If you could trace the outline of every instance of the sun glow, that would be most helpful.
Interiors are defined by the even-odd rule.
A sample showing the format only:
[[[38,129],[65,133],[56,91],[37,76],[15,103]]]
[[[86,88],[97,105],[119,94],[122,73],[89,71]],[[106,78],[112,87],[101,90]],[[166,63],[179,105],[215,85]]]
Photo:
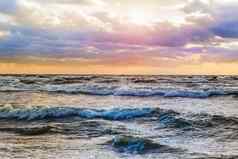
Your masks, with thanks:
[[[147,11],[140,9],[133,9],[129,11],[128,16],[129,21],[135,24],[142,25],[148,24],[151,20],[151,15],[145,12]]]

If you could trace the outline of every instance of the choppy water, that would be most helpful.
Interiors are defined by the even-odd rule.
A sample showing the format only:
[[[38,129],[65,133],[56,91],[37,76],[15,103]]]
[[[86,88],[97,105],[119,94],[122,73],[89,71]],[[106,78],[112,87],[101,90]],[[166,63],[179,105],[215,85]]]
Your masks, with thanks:
[[[137,159],[146,158],[150,159],[161,158],[175,159],[179,158],[186,159],[221,159],[238,158],[238,77],[234,76],[96,76],[92,75],[80,76],[59,75],[55,76],[44,75],[26,76],[6,76],[0,76],[0,155],[2,159],[22,158],[57,159],[61,158],[68,159],[98,159],[133,158]]]

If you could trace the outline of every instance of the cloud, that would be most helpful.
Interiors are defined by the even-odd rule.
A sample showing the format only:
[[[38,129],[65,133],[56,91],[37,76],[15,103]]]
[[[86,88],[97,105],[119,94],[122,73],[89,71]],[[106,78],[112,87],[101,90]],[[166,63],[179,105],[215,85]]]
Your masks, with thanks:
[[[11,14],[15,12],[17,8],[17,0],[1,0],[0,3],[0,12],[8,14]]]
[[[66,53],[76,54],[74,56],[82,56],[82,51],[84,52],[92,53],[91,50],[81,49],[83,48],[94,47],[98,49],[97,53],[101,53],[109,51],[114,52],[118,50],[124,50],[126,49],[135,50],[135,48],[142,49],[138,46],[149,47],[155,47],[159,46],[168,47],[179,47],[183,46],[189,42],[194,41],[208,41],[210,35],[202,28],[195,26],[190,26],[177,27],[167,23],[159,23],[152,28],[144,26],[142,26],[129,30],[125,30],[121,28],[119,32],[117,30],[110,32],[103,30],[88,31],[80,30],[66,30],[59,28],[58,29],[52,28],[52,29],[18,26],[11,27],[10,30],[11,36],[8,37],[0,41],[0,52],[11,52],[15,54],[19,54],[23,53],[27,54],[58,55],[56,54],[70,55]]]
[[[226,1],[212,0],[208,1],[198,0],[192,0],[184,6],[183,11],[188,14],[187,16],[187,20],[196,24],[201,25],[205,25],[209,31],[215,35],[215,36],[219,36],[225,38],[238,38],[238,21],[236,17],[238,16],[238,2],[236,1],[231,0]]]
[[[0,29],[0,39],[4,39],[11,34],[9,33],[11,32],[3,30],[1,31]]]
[[[185,13],[192,13],[194,12],[207,13],[211,12],[211,5],[209,1],[208,2],[203,0],[189,0],[191,1],[187,1],[189,2],[182,8]]]
[[[213,32],[217,35],[226,38],[238,38],[238,19],[236,18],[238,15],[238,9],[237,11],[238,6],[238,2],[237,2],[235,3],[234,3],[227,5],[220,6],[214,14],[216,21],[213,26],[210,27]]]
[[[2,14],[10,16],[11,22],[0,23],[0,57],[6,57],[20,56],[23,58],[30,57],[38,57],[47,61],[53,58],[56,60],[67,60],[67,57],[74,58],[81,58],[102,63],[113,63],[118,60],[125,61],[119,63],[135,64],[144,63],[155,66],[164,65],[173,66],[177,64],[210,62],[214,61],[223,62],[229,62],[233,59],[238,60],[237,54],[238,48],[234,48],[234,44],[228,44],[232,41],[235,41],[238,37],[237,2],[233,1],[228,3],[215,1],[212,5],[205,0],[189,1],[181,8],[176,9],[176,7],[170,8],[174,1],[172,0],[166,4],[164,10],[168,7],[168,15],[176,17],[175,13],[180,13],[183,20],[175,23],[171,20],[159,19],[161,13],[158,11],[154,21],[150,21],[145,24],[138,24],[134,23],[123,13],[112,11],[116,8],[106,8],[113,2],[93,0],[86,1],[66,0],[37,1],[35,0],[22,0],[20,1],[12,1],[0,2],[0,7]],[[98,7],[103,4],[105,7]]]
[[[66,4],[70,5],[68,4],[81,5],[104,5],[105,3],[101,0],[41,0],[40,3],[56,4]],[[35,1],[37,0],[32,0]]]

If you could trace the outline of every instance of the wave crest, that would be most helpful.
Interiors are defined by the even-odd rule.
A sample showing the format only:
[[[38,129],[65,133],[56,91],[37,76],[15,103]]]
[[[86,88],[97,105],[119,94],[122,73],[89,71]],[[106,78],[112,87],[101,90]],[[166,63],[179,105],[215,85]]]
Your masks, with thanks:
[[[44,107],[22,108],[12,108],[11,106],[8,106],[0,108],[0,119],[6,119],[27,120],[38,120],[54,118],[76,117],[86,118],[89,119],[96,118],[100,118],[110,120],[123,120],[147,116],[153,114],[153,112],[157,109],[151,108],[137,108],[131,109],[133,108],[124,109],[116,108],[107,110],[103,109],[99,110],[95,109],[88,109],[69,107],[50,107],[44,108]]]
[[[111,145],[116,151],[123,153],[143,154],[149,152],[157,152],[161,153],[176,152],[183,151],[178,149],[177,149],[164,145],[162,145],[153,141],[152,140],[140,137],[128,136],[115,136],[112,140],[106,143],[107,145]]]

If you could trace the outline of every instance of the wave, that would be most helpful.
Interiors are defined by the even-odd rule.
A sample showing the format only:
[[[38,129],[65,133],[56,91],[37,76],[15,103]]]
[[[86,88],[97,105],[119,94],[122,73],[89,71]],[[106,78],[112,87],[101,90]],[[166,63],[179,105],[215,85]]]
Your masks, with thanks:
[[[146,121],[150,121],[149,118],[152,121],[155,121],[164,126],[171,127],[179,128],[190,127],[196,127],[203,128],[216,127],[220,126],[233,128],[238,126],[238,118],[234,117],[228,117],[220,115],[200,114],[183,114],[176,112],[172,110],[168,110],[159,108],[148,107],[138,108],[123,108],[101,109],[78,108],[76,107],[32,107],[28,108],[24,107],[19,107],[5,106],[0,108],[0,119],[7,119],[24,120],[28,121],[37,120],[52,119],[72,117],[78,117],[86,119],[95,119],[100,118],[98,119],[113,120],[126,120],[138,118],[146,118],[145,122]]]
[[[32,127],[23,127],[7,128],[8,127],[4,128],[0,128],[0,131],[12,132],[18,134],[26,136],[30,136],[41,135],[51,132],[51,129],[54,127],[48,126],[37,126],[39,127],[34,126]]]
[[[19,92],[23,91],[38,92],[54,93],[73,94],[99,95],[102,96],[125,96],[146,97],[157,96],[161,97],[165,97],[200,98],[207,98],[215,96],[227,96],[229,95],[234,96],[238,96],[238,89],[237,82],[231,79],[231,80],[226,79],[225,81],[213,82],[204,84],[200,84],[206,81],[215,80],[222,78],[216,76],[202,77],[190,76],[180,77],[173,76],[163,77],[150,76],[146,77],[134,76],[130,77],[118,76],[63,76],[58,75],[58,76],[28,76],[7,77],[1,76],[0,87],[0,92]]]
[[[102,136],[109,135],[128,134],[129,132],[124,126],[120,125],[112,125],[111,121],[99,120],[84,120],[80,118],[80,120],[75,120],[75,118],[67,118],[69,119],[57,120],[48,121],[50,120],[42,121],[32,121],[28,122],[22,121],[12,122],[12,120],[9,124],[9,120],[1,121],[0,132],[4,132],[11,133],[24,136],[36,136],[50,134],[59,134],[67,136],[77,136],[77,138],[84,138],[82,139],[89,138],[98,137]]]
[[[146,83],[156,83],[160,82],[155,79],[151,78],[132,78],[128,80],[134,83],[143,83],[141,84]]]
[[[148,87],[142,88],[136,88],[120,87],[112,86],[110,87],[102,86],[76,87],[71,86],[73,87],[61,87],[63,88],[57,87],[48,87],[50,88],[46,91],[53,92],[61,93],[76,94],[99,95],[103,96],[107,96],[111,95],[116,96],[125,96],[146,97],[156,96],[165,97],[174,97],[193,98],[207,98],[217,96],[227,96],[238,95],[238,91],[236,90],[187,90],[189,89],[182,90],[178,89],[178,90],[169,89],[157,88],[146,88]]]
[[[50,76],[44,75],[36,75],[34,76],[18,76],[14,78],[12,77],[11,79],[10,77],[7,79],[6,80],[10,81],[15,79],[20,84],[31,85],[42,84],[40,85],[45,84],[60,85],[67,84],[71,84],[84,83],[101,77],[97,76],[62,76],[58,76],[48,75]]]
[[[206,90],[208,91],[202,90],[203,91],[199,90],[198,91],[188,90],[177,90],[175,91],[170,91],[165,93],[164,96],[165,97],[180,97],[197,98],[206,98],[214,96],[221,96],[237,94],[238,92],[226,92],[223,90]]]
[[[172,111],[172,113],[165,112],[167,113],[161,113],[159,117],[159,121],[162,126],[163,129],[165,127],[170,128],[174,128],[181,129],[186,130],[184,129],[190,130],[194,128],[193,126],[193,122],[189,120],[181,118],[182,117],[177,117],[180,116],[176,113],[175,115]]]
[[[0,119],[6,119],[27,120],[29,121],[34,120],[39,120],[55,118],[77,117],[85,118],[87,119],[100,118],[108,120],[124,120],[148,116],[153,114],[156,110],[157,109],[151,108],[133,108],[135,109],[130,108],[126,109],[116,108],[107,110],[103,109],[98,110],[96,109],[88,109],[69,107],[54,107],[46,108],[42,107],[24,108],[12,108],[11,106],[8,106],[0,108]]]
[[[172,148],[168,146],[153,142],[152,140],[140,137],[128,136],[115,136],[112,140],[107,142],[106,145],[110,145],[117,151],[122,153],[126,153],[141,154],[154,152],[165,153],[169,153],[173,152],[173,153],[177,152],[181,152],[183,150]]]
[[[43,107],[21,108],[14,108],[10,106],[0,107],[0,121],[5,122],[11,120],[19,122],[27,122],[28,124],[35,123],[43,123],[45,124],[49,122],[57,123],[57,121],[64,126],[53,126],[47,127],[47,126],[35,128],[18,128],[10,130],[10,129],[0,128],[0,131],[8,131],[24,135],[39,135],[49,133],[75,134],[84,137],[101,136],[104,134],[123,134],[124,129],[112,129],[111,125],[108,128],[104,122],[119,121],[137,120],[135,121],[141,124],[145,124],[154,125],[155,130],[161,129],[165,129],[169,132],[170,131],[178,133],[183,133],[188,132],[188,134],[198,135],[202,132],[204,137],[212,137],[233,140],[237,140],[238,138],[237,134],[238,130],[238,118],[219,115],[201,114],[183,114],[170,110],[155,108],[124,108],[102,109],[93,109],[70,107]],[[78,125],[68,127],[61,121],[67,121],[70,123],[77,120]],[[103,119],[102,122],[95,123],[90,121],[98,121],[98,119]],[[82,123],[83,120],[86,123]]]
[[[186,116],[186,117],[181,114],[174,112],[166,111],[168,112],[161,113],[160,111],[160,113],[157,120],[155,120],[156,123],[159,122],[157,129],[162,129],[167,128],[167,130],[176,131],[174,130],[179,131],[176,133],[182,133],[189,132],[188,135],[191,135],[191,131],[193,136],[197,136],[196,135],[200,136],[202,132],[203,137],[213,137],[219,140],[232,140],[230,141],[238,140],[238,134],[237,136],[238,128],[238,119],[237,117],[227,116],[218,115],[202,114],[190,114]]]

